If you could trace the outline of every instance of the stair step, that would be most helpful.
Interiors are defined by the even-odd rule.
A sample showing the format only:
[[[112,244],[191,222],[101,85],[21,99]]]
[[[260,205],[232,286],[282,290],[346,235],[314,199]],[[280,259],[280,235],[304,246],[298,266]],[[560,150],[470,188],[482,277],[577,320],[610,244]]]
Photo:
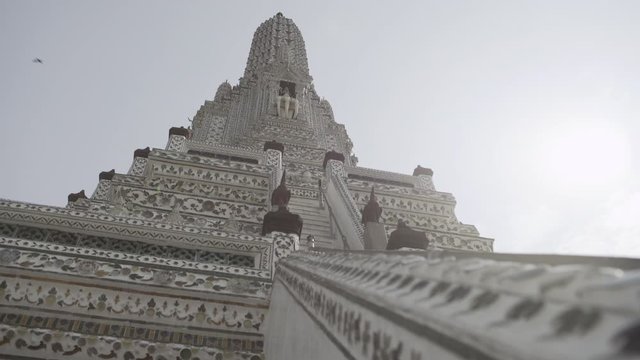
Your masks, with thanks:
[[[328,218],[329,214],[328,213],[312,211],[303,210],[290,207],[289,206],[289,211],[296,214],[314,217]]]

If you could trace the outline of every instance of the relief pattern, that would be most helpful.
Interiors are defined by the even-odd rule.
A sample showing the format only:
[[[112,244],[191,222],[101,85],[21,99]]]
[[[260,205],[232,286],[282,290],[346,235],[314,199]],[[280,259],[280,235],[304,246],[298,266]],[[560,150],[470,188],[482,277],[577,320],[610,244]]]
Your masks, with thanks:
[[[376,194],[377,203],[384,209],[394,209],[403,211],[407,211],[438,216],[451,217],[455,216],[453,212],[453,205],[440,203],[441,202],[435,203],[403,197],[396,197],[383,194]],[[369,201],[369,192],[352,190],[351,192],[358,205],[363,206]]]
[[[143,263],[148,263],[154,257],[148,256],[145,260],[144,256],[110,252],[114,259],[110,261],[97,261],[71,256],[69,247],[53,245],[52,249],[66,253],[66,255],[53,254],[8,248],[0,249],[0,266],[10,268],[36,270],[40,273],[79,276],[86,278],[105,279],[113,281],[142,285],[146,284],[178,289],[186,289],[190,291],[234,295],[264,299],[268,298],[271,287],[270,280],[247,279],[236,276],[242,274],[263,273],[259,270],[234,267],[226,267],[230,270],[228,275],[216,274],[206,271],[217,266],[212,264],[206,264],[192,263],[192,266],[205,270],[204,273],[188,271],[180,267],[187,261],[181,260],[171,260],[168,265],[176,267],[173,269],[145,267],[118,262],[128,258]],[[20,244],[20,240],[10,239],[0,236],[0,245]],[[73,249],[85,256],[104,253],[97,250],[78,249]]]
[[[0,235],[10,238],[38,241],[53,244],[90,249],[105,250],[110,250],[123,253],[151,256],[151,258],[142,257],[146,262],[153,261],[153,263],[171,263],[171,260],[184,260],[190,262],[247,267],[256,267],[255,260],[256,256],[244,253],[236,254],[209,248],[203,249],[186,248],[112,238],[103,236],[98,236],[18,225],[0,223]],[[184,263],[183,267],[193,267],[193,263]],[[19,245],[30,247],[33,245],[27,242]]]
[[[450,194],[448,193],[412,188],[378,183],[356,179],[347,179],[347,185],[355,190],[366,191],[370,190],[373,185],[376,189],[376,193],[381,192],[385,192],[393,194],[406,195],[423,198],[426,200],[432,200],[448,202],[455,202],[455,198]]]
[[[185,326],[191,325],[223,330],[240,330],[244,332],[259,333],[266,316],[267,308],[208,302],[157,295],[141,294],[131,291],[125,292],[97,287],[78,286],[48,281],[24,280],[13,278],[0,279],[0,305],[34,307],[52,310],[62,310],[115,319],[151,321],[173,325],[181,324]]]
[[[268,211],[265,205],[257,205],[242,203],[193,197],[187,195],[177,194],[173,194],[163,191],[123,187],[122,186],[116,189],[123,204],[129,203],[140,206],[167,211],[177,210],[183,213],[225,218],[233,218],[239,220],[261,223],[263,215]],[[152,219],[154,215],[151,211],[141,213],[144,218]],[[246,198],[254,198],[247,193]],[[200,188],[208,188],[206,185]],[[237,192],[235,196],[239,196]]]
[[[70,359],[174,360],[201,360],[208,359],[243,360],[262,360],[262,342],[243,339],[229,339],[224,337],[196,336],[184,332],[162,331],[142,327],[102,324],[95,322],[89,322],[11,314],[1,314],[0,319],[0,351],[18,356],[26,355],[39,357],[60,356]],[[51,324],[56,327],[47,328],[38,324]],[[78,327],[85,332],[71,331]],[[21,324],[37,327],[28,328]]]
[[[463,358],[513,358],[530,353],[532,344],[538,348],[537,356],[542,359],[572,358],[584,359],[586,354],[594,354],[588,349],[598,349],[599,356],[589,358],[621,358],[614,355],[628,350],[621,341],[630,341],[633,336],[629,332],[637,328],[638,309],[636,296],[638,289],[637,274],[589,265],[548,265],[465,257],[457,260],[455,253],[393,254],[382,253],[356,254],[336,252],[298,252],[278,264],[277,278],[312,316],[316,322],[327,329],[357,359],[379,359],[412,360],[428,358],[434,343]],[[614,304],[604,293],[612,294],[618,300]],[[520,336],[523,328],[528,329],[528,337]],[[575,352],[576,343],[581,345],[583,351]],[[439,324],[435,329],[428,324]],[[492,347],[482,346],[491,342]]]
[[[224,171],[183,166],[169,163],[161,163],[153,162],[152,167],[153,174],[158,174],[179,177],[185,179],[191,179],[222,184],[232,185],[260,189],[268,189],[268,177],[250,175],[237,173],[232,173]]]
[[[0,219],[10,223],[28,223],[45,227],[67,228],[69,232],[97,232],[127,239],[135,239],[142,238],[152,242],[171,243],[175,245],[186,244],[193,246],[204,246],[216,249],[225,249],[231,252],[246,252],[260,254],[260,268],[271,268],[273,238],[268,236],[264,237],[233,231],[219,230],[181,224],[143,220],[134,218],[117,216],[73,209],[55,207],[8,201],[0,199]]]
[[[244,171],[254,174],[268,175],[269,171],[268,167],[263,165],[247,163],[246,162],[225,160],[199,155],[175,152],[170,152],[156,149],[151,152],[150,157],[174,160],[184,162],[191,164],[199,164],[226,170],[230,169]],[[242,155],[248,158],[260,159],[265,155],[255,152],[249,153],[243,150]]]

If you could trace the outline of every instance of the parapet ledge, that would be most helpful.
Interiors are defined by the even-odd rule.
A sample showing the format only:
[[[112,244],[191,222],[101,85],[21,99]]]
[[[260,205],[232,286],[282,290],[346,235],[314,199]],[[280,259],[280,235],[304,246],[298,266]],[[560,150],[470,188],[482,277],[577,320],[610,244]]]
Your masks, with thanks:
[[[347,351],[357,354],[364,347],[370,347],[369,343],[353,343],[354,334],[337,331],[333,309],[344,309],[342,316],[357,322],[355,339],[364,339],[372,333],[386,339],[390,349],[404,349],[423,358],[434,350],[434,344],[456,356],[446,358],[521,359],[628,359],[638,355],[637,347],[640,312],[638,297],[640,290],[640,259],[630,259],[543,255],[488,254],[447,251],[347,251],[315,250],[294,253],[278,263],[275,281],[282,283],[315,320],[336,334],[335,340]],[[608,265],[624,265],[625,269]]]

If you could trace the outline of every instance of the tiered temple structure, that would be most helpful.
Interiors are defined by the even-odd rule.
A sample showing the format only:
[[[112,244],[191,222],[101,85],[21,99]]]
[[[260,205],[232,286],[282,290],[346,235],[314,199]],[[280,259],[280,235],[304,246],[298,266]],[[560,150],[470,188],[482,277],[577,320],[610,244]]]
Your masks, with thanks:
[[[69,195],[67,208],[0,200],[0,359],[201,359],[410,359],[606,359],[638,355],[639,279],[635,260],[492,254],[492,239],[481,237],[474,226],[462,224],[454,214],[455,200],[451,194],[434,189],[431,170],[419,166],[409,175],[359,167],[344,126],[336,122],[330,104],[316,93],[310,74],[303,37],[293,21],[279,14],[261,24],[255,33],[244,75],[236,85],[221,83],[213,99],[205,101],[189,128],[171,127],[165,149],[136,149],[129,172],[103,171],[90,198],[83,191]]]

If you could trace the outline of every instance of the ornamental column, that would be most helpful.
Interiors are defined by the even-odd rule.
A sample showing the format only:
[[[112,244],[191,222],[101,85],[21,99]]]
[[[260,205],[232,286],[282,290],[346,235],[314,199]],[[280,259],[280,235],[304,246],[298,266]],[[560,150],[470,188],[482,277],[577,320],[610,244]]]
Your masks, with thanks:
[[[186,152],[186,142],[190,135],[190,131],[183,127],[172,127],[169,131],[169,137],[168,142],[166,146],[166,150],[171,151]]]
[[[135,150],[134,155],[134,160],[128,172],[128,175],[139,176],[143,176],[148,162],[148,157],[151,151],[149,147],[145,147],[147,148]]]
[[[94,192],[91,197],[92,200],[110,200],[111,194],[111,184],[112,180],[115,175],[115,169],[108,171],[104,171],[99,174],[99,181],[95,191]]]
[[[413,176],[417,177],[416,181],[414,184],[415,188],[434,191],[435,189],[432,179],[433,173],[432,169],[423,167],[419,165],[413,170]]]
[[[283,172],[283,168],[282,161],[283,163],[284,144],[277,142],[272,140],[264,143],[263,149],[266,153],[266,166],[270,168],[271,174],[268,193],[271,194],[276,188],[279,180],[282,176]]]

